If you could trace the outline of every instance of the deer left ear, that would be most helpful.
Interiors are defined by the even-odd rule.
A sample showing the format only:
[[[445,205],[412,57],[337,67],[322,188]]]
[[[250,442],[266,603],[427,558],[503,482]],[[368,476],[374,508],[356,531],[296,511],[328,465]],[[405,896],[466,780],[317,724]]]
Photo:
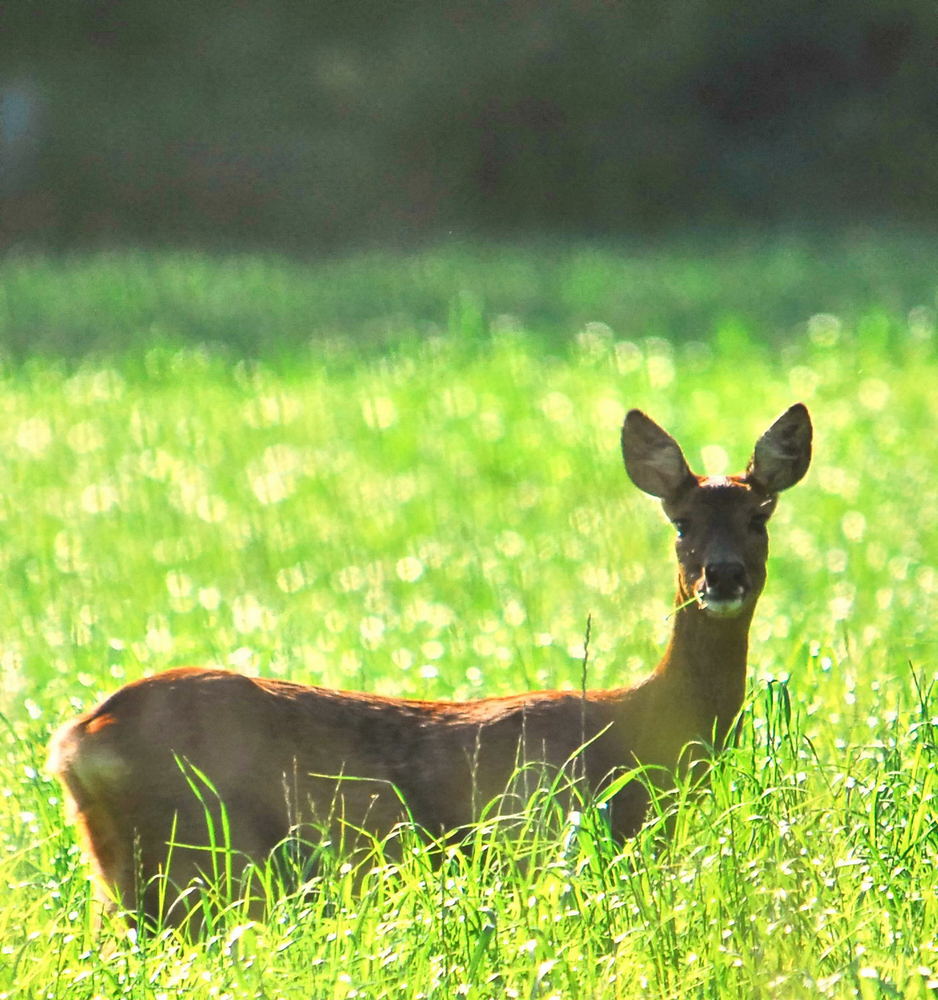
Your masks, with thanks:
[[[812,425],[807,408],[802,403],[796,403],[783,413],[758,439],[747,469],[746,478],[769,494],[775,494],[796,484],[805,474],[810,463],[812,447]]]

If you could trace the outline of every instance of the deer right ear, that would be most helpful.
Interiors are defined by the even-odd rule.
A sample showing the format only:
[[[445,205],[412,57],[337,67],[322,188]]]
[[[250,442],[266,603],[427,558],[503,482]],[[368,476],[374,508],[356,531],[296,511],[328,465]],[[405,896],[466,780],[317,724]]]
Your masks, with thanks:
[[[638,488],[651,495],[663,499],[675,498],[696,480],[688,465],[678,444],[673,438],[640,410],[633,409],[628,412],[623,425],[621,436],[622,451],[626,469],[631,480]]]

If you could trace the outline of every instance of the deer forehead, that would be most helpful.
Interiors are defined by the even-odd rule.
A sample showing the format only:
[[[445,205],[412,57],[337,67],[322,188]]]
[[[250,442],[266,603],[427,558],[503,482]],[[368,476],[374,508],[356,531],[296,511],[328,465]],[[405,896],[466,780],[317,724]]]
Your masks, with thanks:
[[[755,514],[771,515],[776,500],[755,489],[741,476],[714,476],[710,477],[699,477],[696,484],[675,501],[670,501],[663,504],[665,512],[670,519],[703,515],[708,521],[714,518],[734,519],[738,516],[751,516]]]

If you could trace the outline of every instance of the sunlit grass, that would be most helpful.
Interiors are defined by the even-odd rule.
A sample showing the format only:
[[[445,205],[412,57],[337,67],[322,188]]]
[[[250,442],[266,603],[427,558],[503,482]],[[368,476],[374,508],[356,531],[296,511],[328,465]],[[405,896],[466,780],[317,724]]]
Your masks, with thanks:
[[[0,882],[0,994],[19,997],[303,996],[930,997],[938,980],[934,657],[938,554],[934,298],[836,316],[821,302],[785,333],[715,320],[711,338],[608,326],[601,308],[571,327],[568,346],[548,348],[537,332],[459,297],[433,330],[401,337],[386,355],[350,349],[354,326],[265,360],[199,344],[200,332],[80,358],[9,363],[0,376],[0,530],[4,790]],[[773,522],[769,583],[754,621],[750,709],[741,746],[719,761],[710,792],[683,804],[668,849],[648,833],[623,846],[605,843],[590,815],[559,816],[559,830],[537,834],[525,866],[503,839],[480,832],[480,848],[433,867],[418,846],[363,882],[336,860],[311,893],[284,897],[260,925],[233,909],[202,944],[128,937],[117,922],[95,930],[86,874],[41,763],[49,730],[124,681],[173,665],[199,662],[315,683],[420,697],[463,698],[541,687],[579,688],[586,620],[591,617],[590,685],[630,683],[653,666],[667,632],[673,582],[670,531],[653,503],[627,483],[617,446],[624,409],[640,405],[677,436],[693,465],[715,472],[741,470],[759,431],[796,398],[810,406],[818,438],[810,476],[782,499]],[[229,271],[202,261],[190,277],[166,260],[81,264],[111,311],[100,322],[130,330],[191,280],[195,302],[215,301],[220,315],[280,315],[302,325],[290,302],[302,278],[271,266],[232,303]],[[608,257],[563,271],[574,288],[607,288]],[[699,264],[684,294],[718,299],[720,274]],[[62,272],[20,264],[19,281],[56,288]],[[57,305],[31,322],[56,324]],[[747,274],[756,298],[759,260]],[[146,272],[151,293],[133,290]]]

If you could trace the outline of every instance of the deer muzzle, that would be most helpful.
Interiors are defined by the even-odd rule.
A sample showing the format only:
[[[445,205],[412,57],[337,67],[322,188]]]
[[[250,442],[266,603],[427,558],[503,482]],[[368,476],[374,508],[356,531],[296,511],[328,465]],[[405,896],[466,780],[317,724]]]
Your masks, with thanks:
[[[717,617],[734,617],[741,612],[751,589],[748,575],[744,565],[740,560],[711,562],[707,564],[695,590],[695,595],[698,605],[708,613]]]

